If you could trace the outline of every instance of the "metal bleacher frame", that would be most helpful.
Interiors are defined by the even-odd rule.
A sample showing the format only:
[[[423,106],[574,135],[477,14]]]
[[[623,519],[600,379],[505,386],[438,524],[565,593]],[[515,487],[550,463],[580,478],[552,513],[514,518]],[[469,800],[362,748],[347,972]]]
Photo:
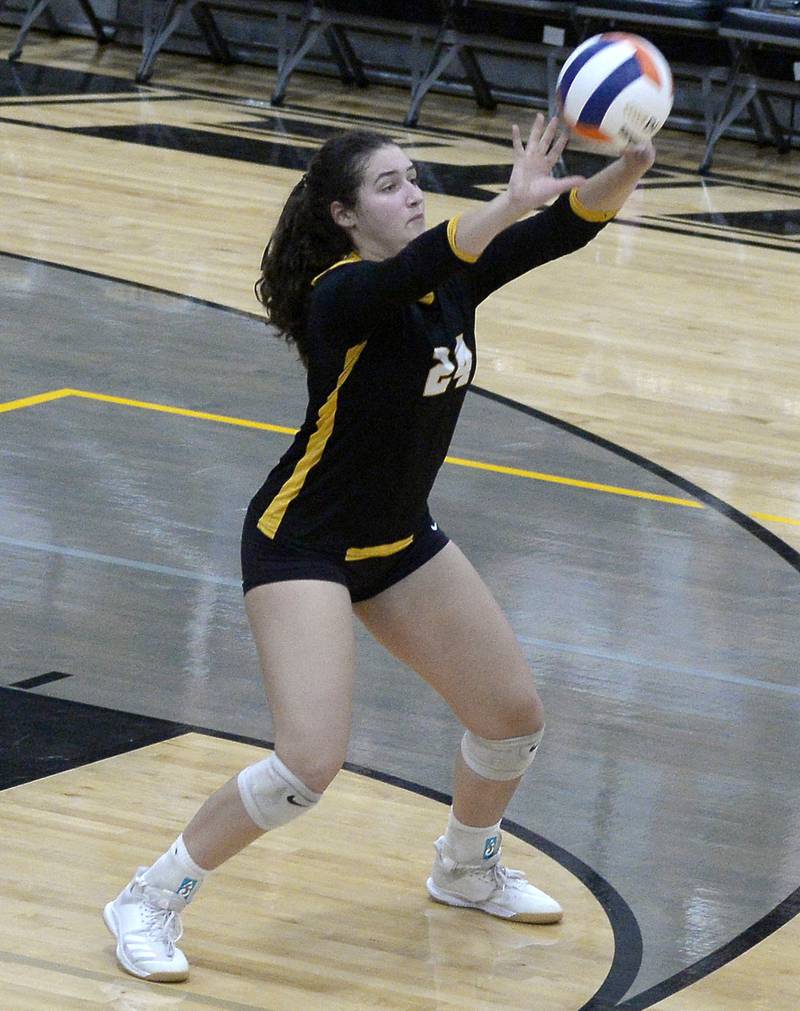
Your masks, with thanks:
[[[278,74],[294,50],[295,40],[291,38],[291,25],[296,22],[301,32],[315,6],[312,0],[197,0],[166,0],[156,9],[156,0],[150,0],[150,25],[143,29],[142,58],[136,74],[136,81],[143,84],[151,78],[157,56],[169,41],[191,17],[198,29],[212,59],[222,64],[232,64],[238,59],[220,28],[214,12],[224,12],[262,20],[266,17],[275,20]],[[347,39],[335,31],[322,33],[344,83],[360,82],[358,73],[353,69]]]
[[[430,61],[412,94],[406,120],[408,126],[416,123],[423,98],[434,85],[440,82],[445,72],[457,58],[465,72],[479,107],[489,110],[496,108],[496,101],[491,87],[485,78],[478,59],[478,52],[520,57],[529,57],[544,63],[546,84],[546,101],[552,114],[555,110],[555,84],[559,67],[568,54],[568,47],[533,40],[532,33],[537,30],[541,32],[547,22],[556,22],[555,27],[571,24],[573,3],[553,0],[451,0],[447,5],[442,27],[435,42]],[[521,29],[521,37],[513,37],[491,30],[491,19],[493,15],[511,17]]]
[[[277,28],[275,45],[279,71],[295,43],[291,36],[290,22],[303,23],[313,5],[311,0],[184,0],[144,0],[142,7],[141,39],[142,55],[135,77],[137,83],[145,83],[151,76],[156,58],[164,46],[181,28],[189,17],[194,21],[212,59],[225,65],[236,62],[238,53],[233,51],[220,28],[213,12],[222,11],[263,19],[267,17],[274,19]],[[29,31],[40,17],[46,17],[49,30],[59,33],[63,31],[52,10],[54,0],[30,0],[9,56],[11,60],[19,58]],[[324,36],[343,81],[362,83],[348,56],[349,46],[345,37],[334,31]],[[92,6],[92,0],[77,0],[99,45],[113,40],[116,26],[103,21]]]
[[[52,0],[30,0],[11,50],[8,55],[9,60],[14,61],[20,57],[27,36],[37,20],[43,16],[47,19],[49,31],[60,34],[63,30],[51,8]],[[103,23],[96,13],[90,0],[76,0],[85,16],[98,45],[104,45],[113,39],[114,31]]]
[[[495,98],[479,64],[476,49],[516,56],[531,56],[545,63],[553,95],[558,63],[566,57],[568,49],[516,39],[510,40],[490,33],[480,34],[470,30],[468,15],[471,11],[492,9],[509,13],[568,18],[573,3],[553,0],[438,0],[439,17],[430,16],[424,21],[409,22],[406,17],[389,19],[368,12],[370,4],[340,3],[317,0],[315,12],[304,29],[295,51],[279,74],[272,100],[273,104],[280,104],[284,98],[289,77],[310,50],[324,28],[333,28],[345,34],[348,30],[403,35],[411,42],[408,64],[410,99],[404,122],[408,127],[416,124],[423,99],[434,86],[457,92],[471,91],[479,107],[490,110],[496,107]],[[444,81],[445,71],[457,61],[466,77],[464,82]]]
[[[407,7],[393,11],[384,5],[367,2],[337,2],[333,0],[315,0],[310,6],[294,48],[278,72],[271,100],[272,105],[279,105],[283,103],[291,74],[296,70],[321,36],[332,34],[340,38],[347,49],[356,84],[364,88],[368,83],[367,72],[350,39],[348,32],[364,33],[405,39],[409,42],[408,71],[412,96],[417,89],[426,62],[425,49],[432,46],[442,23],[444,5],[438,0],[432,0],[425,4],[425,17],[412,20],[406,17]]]
[[[748,6],[729,6],[722,19],[718,33],[731,45],[732,63],[713,126],[708,136],[704,156],[699,168],[701,174],[709,173],[716,144],[745,110],[750,114],[759,142],[772,141],[781,153],[786,153],[791,149],[794,132],[796,103],[800,95],[800,81],[796,78],[786,81],[758,72],[754,58],[757,52],[781,51],[800,54],[800,0],[755,0]],[[769,97],[776,94],[790,98],[790,112],[787,133],[782,130]]]

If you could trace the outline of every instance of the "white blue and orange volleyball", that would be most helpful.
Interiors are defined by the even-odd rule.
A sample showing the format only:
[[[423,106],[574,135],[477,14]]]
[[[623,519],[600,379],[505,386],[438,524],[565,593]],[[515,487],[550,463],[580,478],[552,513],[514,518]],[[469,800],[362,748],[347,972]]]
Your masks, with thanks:
[[[583,43],[572,52],[561,69],[557,82],[557,97],[562,118],[571,131],[580,137],[619,149],[631,144],[642,143],[655,135],[664,124],[672,108],[674,89],[672,75],[668,62],[658,48],[644,38],[629,33],[613,32],[594,36]]]

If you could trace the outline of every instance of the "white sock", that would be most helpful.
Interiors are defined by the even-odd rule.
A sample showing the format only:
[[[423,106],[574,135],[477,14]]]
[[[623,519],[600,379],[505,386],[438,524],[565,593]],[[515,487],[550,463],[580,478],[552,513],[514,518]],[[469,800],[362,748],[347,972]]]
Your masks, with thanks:
[[[475,827],[462,824],[455,816],[451,807],[445,837],[445,841],[449,854],[458,864],[471,865],[482,865],[494,862],[500,851],[502,834],[500,830],[500,822],[488,827]]]
[[[207,874],[210,873],[196,864],[188,852],[181,834],[168,850],[150,867],[143,873],[142,878],[146,883],[165,890],[174,892],[182,897],[187,904],[192,901],[197,890]]]

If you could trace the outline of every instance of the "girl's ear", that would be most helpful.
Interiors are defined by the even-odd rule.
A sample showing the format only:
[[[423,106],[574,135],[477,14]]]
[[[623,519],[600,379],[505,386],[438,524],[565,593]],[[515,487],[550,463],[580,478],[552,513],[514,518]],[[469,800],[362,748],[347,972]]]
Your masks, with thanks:
[[[330,213],[335,223],[339,226],[346,229],[354,227],[355,222],[355,215],[353,210],[346,208],[340,201],[333,201],[330,206]]]

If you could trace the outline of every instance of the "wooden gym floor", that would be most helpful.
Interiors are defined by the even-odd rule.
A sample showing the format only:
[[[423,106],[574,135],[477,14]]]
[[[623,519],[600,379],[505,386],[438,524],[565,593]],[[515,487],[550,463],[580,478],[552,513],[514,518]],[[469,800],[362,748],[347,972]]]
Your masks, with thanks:
[[[798,1006],[800,709],[797,651],[800,526],[800,381],[794,256],[800,251],[799,156],[723,141],[708,179],[698,177],[699,138],[663,133],[656,166],[614,224],[584,251],[516,282],[492,298],[479,316],[480,370],[433,500],[437,519],[471,556],[500,599],[536,669],[550,719],[542,756],[508,812],[507,855],[566,906],[564,924],[540,929],[502,923],[430,904],[422,886],[446,810],[450,759],[459,731],[442,704],[363,635],[351,763],[310,818],[267,837],[218,871],[186,918],[190,982],[174,987],[142,984],[119,973],[98,911],[137,866],[159,854],[209,791],[269,743],[271,726],[243,616],[235,555],[243,509],[303,411],[303,376],[293,357],[260,324],[251,286],[272,221],[312,149],[333,131],[366,120],[392,132],[422,167],[431,224],[493,193],[506,176],[512,107],[480,115],[470,101],[431,95],[416,130],[400,127],[406,94],[387,87],[352,93],[333,81],[298,74],[280,113],[268,107],[269,73],[164,55],[149,88],[132,86],[137,52],[32,35],[20,64],[0,63],[0,144],[3,367],[0,377],[2,697],[0,1004],[4,1008],[540,1008],[794,1009]],[[572,150],[569,167],[592,172],[601,159]],[[9,49],[14,32],[0,29],[0,49]]]

